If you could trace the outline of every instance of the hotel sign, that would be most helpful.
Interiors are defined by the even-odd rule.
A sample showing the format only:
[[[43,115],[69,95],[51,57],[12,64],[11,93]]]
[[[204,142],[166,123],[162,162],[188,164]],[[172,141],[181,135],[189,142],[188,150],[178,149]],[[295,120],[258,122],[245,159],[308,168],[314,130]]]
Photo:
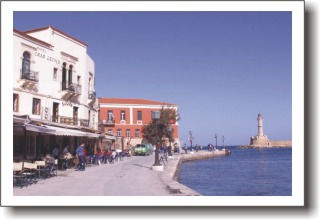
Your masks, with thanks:
[[[46,59],[48,61],[53,62],[57,64],[60,64],[60,60],[50,56],[46,55],[46,50],[42,48],[38,47],[37,46],[37,51],[35,52],[35,56],[37,56],[41,58]]]

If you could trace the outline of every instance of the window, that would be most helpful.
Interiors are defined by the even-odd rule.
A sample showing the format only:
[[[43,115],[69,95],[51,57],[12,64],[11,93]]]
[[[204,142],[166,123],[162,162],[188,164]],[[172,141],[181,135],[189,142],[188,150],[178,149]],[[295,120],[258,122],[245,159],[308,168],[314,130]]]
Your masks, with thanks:
[[[68,85],[71,85],[72,83],[72,70],[73,66],[71,65],[69,66],[68,75]]]
[[[30,53],[26,51],[23,54],[22,69],[22,76],[24,77],[28,77],[29,74],[30,76],[30,62],[31,64]]]
[[[19,110],[19,95],[17,94],[13,94],[13,110],[14,112],[18,112]]]
[[[32,114],[39,115],[40,115],[41,101],[40,99],[34,98],[33,98],[32,113]]]
[[[130,137],[130,129],[126,129],[126,137]]]
[[[140,131],[141,130],[137,129],[135,131],[135,137],[138,138],[140,137]]]
[[[121,120],[125,120],[125,111],[123,110],[122,109],[120,113],[121,115],[120,116]]]
[[[112,110],[108,110],[108,120],[109,124],[111,122],[113,122],[113,111]]]
[[[53,73],[53,79],[57,79],[57,75],[58,69],[56,68],[54,68]]]
[[[121,136],[121,129],[117,129],[117,136]]]
[[[67,78],[66,73],[67,75],[66,71],[67,73],[66,66],[68,64],[64,63],[63,62],[62,73],[62,90],[66,90],[67,88]]]
[[[112,134],[113,131],[112,128],[108,128],[108,132],[106,133],[111,134]]]
[[[142,111],[137,111],[137,120],[142,120]]]

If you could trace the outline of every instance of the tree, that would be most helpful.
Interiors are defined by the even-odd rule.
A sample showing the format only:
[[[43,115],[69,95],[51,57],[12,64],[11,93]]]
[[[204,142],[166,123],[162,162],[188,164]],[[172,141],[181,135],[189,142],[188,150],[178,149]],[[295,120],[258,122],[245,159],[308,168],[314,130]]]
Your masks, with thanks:
[[[160,119],[157,120],[157,122],[153,121],[143,126],[142,130],[143,134],[143,138],[147,140],[149,143],[156,144],[156,123],[157,125],[157,137],[158,143],[163,144],[164,140],[163,141],[163,137],[169,138],[170,143],[175,141],[169,133],[167,129],[170,125],[175,123],[180,120],[179,114],[178,113],[174,107],[169,107],[162,106],[161,110],[160,111]]]

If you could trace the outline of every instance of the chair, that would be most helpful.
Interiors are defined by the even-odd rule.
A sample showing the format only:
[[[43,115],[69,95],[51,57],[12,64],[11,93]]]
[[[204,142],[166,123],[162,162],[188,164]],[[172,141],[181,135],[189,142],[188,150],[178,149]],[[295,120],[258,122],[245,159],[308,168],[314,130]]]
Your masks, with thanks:
[[[45,161],[34,161],[34,162],[37,166],[38,178],[48,178],[48,177],[50,174],[50,170],[46,168],[46,164]]]
[[[23,162],[14,162],[13,165],[13,187],[18,186],[20,186],[22,188],[24,186],[28,186],[28,184],[27,179],[25,175],[22,175],[23,169]]]
[[[27,179],[30,185],[33,183],[37,183],[37,175],[38,171],[37,168],[37,164],[32,163],[28,162],[23,162],[23,170],[21,174],[25,176],[26,176]]]

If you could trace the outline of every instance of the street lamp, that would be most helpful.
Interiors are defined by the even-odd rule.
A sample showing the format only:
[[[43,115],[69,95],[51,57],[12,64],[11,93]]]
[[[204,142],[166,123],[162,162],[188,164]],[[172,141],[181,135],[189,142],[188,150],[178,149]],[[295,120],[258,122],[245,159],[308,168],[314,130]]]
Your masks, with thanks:
[[[155,161],[154,166],[161,166],[159,158],[159,154],[158,141],[158,127],[157,122],[160,118],[160,113],[161,115],[160,111],[153,111],[152,114],[152,119],[155,123],[156,127],[156,144],[155,157]]]
[[[191,147],[191,152],[192,150],[192,141],[194,138],[192,134],[192,131],[189,131],[189,139]]]
[[[170,142],[169,151],[169,156],[172,156],[171,139],[171,134],[172,130],[173,130],[171,126],[169,126],[168,125],[167,130],[169,134],[169,144]]]
[[[216,149],[217,147],[217,134],[215,134],[216,144]]]
[[[222,136],[223,146],[224,148],[224,142],[225,138],[226,137]]]

